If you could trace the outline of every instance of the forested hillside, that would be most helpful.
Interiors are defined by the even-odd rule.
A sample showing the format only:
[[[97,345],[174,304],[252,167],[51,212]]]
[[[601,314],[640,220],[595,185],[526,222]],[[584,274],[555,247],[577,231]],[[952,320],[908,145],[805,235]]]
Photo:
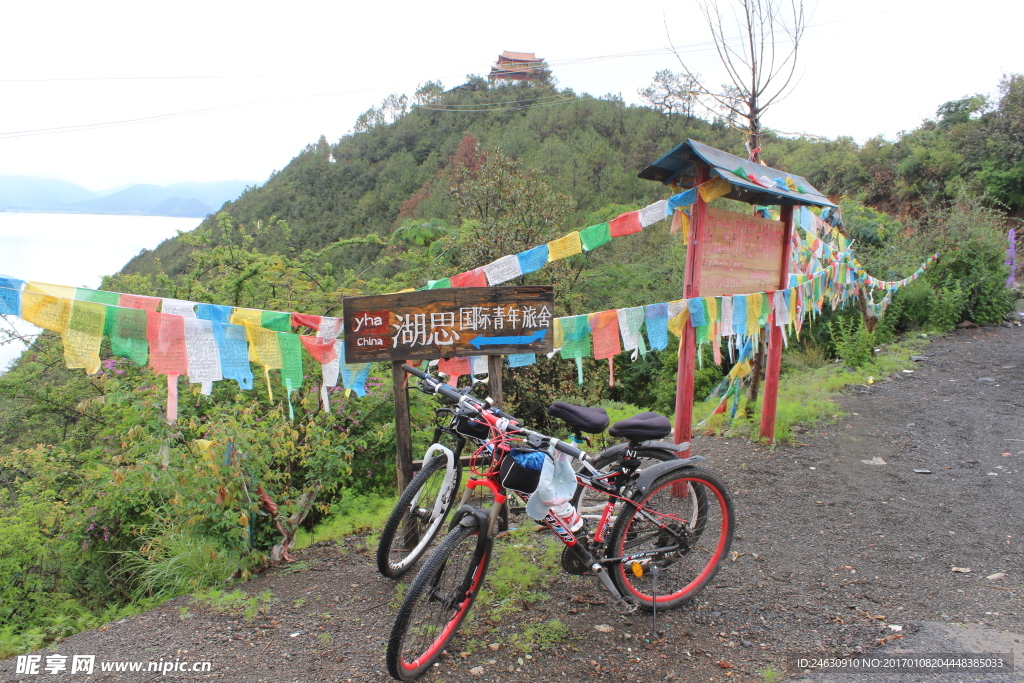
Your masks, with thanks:
[[[61,335],[46,332],[0,380],[0,569],[9,579],[0,608],[0,657],[108,620],[118,610],[209,586],[264,568],[292,513],[307,526],[394,493],[394,418],[387,368],[375,367],[363,396],[332,390],[329,405],[320,400],[320,370],[309,360],[289,392],[278,373],[256,371],[252,389],[243,392],[234,381],[215,381],[211,397],[181,377],[177,422],[167,423],[167,379],[104,346],[102,368],[93,376],[65,368]],[[260,187],[251,188],[193,231],[143,253],[103,285],[113,291],[267,310],[339,316],[343,297],[417,287],[605,221],[669,195],[670,188],[637,178],[637,172],[689,137],[744,157],[745,134],[727,120],[702,118],[690,107],[666,106],[686,93],[662,93],[647,106],[628,106],[617,96],[591,97],[543,84],[498,85],[475,78],[448,93],[428,82],[410,98],[394,95],[358,118],[352,132],[333,145],[321,137]],[[876,279],[901,281],[936,251],[943,255],[922,277],[899,290],[877,326],[865,324],[857,307],[825,312],[788,343],[786,366],[840,367],[867,363],[877,346],[908,330],[947,331],[964,319],[998,324],[1012,307],[1015,295],[1007,287],[1007,234],[1024,210],[1024,78],[1005,78],[998,102],[974,96],[939,106],[936,118],[892,141],[813,140],[764,135],[763,158],[768,165],[804,176],[842,205],[842,225],[861,262]],[[513,283],[555,284],[557,316],[674,300],[681,297],[685,243],[664,223],[555,262]],[[506,372],[505,387],[508,410],[542,427],[550,400],[607,405],[612,411],[673,410],[676,351],[674,339],[664,351],[615,357],[612,387],[607,360],[584,359],[584,382],[579,383],[575,363],[557,357]],[[706,352],[698,374],[697,399],[703,398],[728,369]],[[429,434],[432,402],[414,398],[414,434]],[[812,421],[833,410],[824,402],[793,408]],[[757,404],[750,402],[733,427],[757,424]],[[717,206],[746,211],[750,208],[719,198]]]

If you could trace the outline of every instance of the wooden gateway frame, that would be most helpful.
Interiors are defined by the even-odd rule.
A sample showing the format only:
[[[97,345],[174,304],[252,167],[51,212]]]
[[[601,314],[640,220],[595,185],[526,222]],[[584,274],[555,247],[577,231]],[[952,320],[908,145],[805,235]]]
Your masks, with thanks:
[[[803,178],[743,159],[692,140],[687,140],[640,173],[639,177],[657,181],[680,188],[688,184],[695,188],[712,180],[727,183],[729,190],[720,196],[754,205],[779,206],[781,220],[777,222],[709,207],[698,191],[691,213],[687,242],[683,298],[771,292],[788,287],[791,238],[795,206],[832,207],[836,206]],[[695,364],[697,349],[695,329],[686,323],[680,343],[675,416],[675,443],[691,442]],[[769,325],[770,330],[760,430],[761,437],[773,442],[778,388],[783,341],[781,327]],[[742,248],[752,237],[758,241],[754,253]]]

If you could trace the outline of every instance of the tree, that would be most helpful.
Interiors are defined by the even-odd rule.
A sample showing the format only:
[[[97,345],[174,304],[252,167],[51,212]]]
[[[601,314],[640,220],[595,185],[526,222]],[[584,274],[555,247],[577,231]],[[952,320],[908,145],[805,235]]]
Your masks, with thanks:
[[[725,19],[718,0],[699,0],[699,5],[712,34],[713,42],[730,81],[723,91],[711,89],[698,74],[689,68],[673,46],[674,51],[687,76],[693,83],[697,92],[712,103],[706,107],[728,119],[738,117],[746,120],[751,152],[754,161],[760,164],[760,157],[756,150],[760,147],[761,117],[768,108],[788,94],[796,71],[798,49],[807,25],[802,0],[789,0],[787,8],[785,0],[736,0],[731,23]]]
[[[676,74],[669,70],[661,70],[656,73],[650,86],[638,90],[638,95],[653,107],[670,116],[677,115],[685,115],[687,122],[693,117],[693,108],[698,92],[699,86],[692,75]]]

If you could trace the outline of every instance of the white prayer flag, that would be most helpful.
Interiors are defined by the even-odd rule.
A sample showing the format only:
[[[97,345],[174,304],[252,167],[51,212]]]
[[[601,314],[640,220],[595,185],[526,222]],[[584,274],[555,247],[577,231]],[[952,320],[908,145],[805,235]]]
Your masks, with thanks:
[[[507,255],[487,265],[483,266],[483,270],[490,285],[495,285],[500,284],[519,276],[523,275],[517,256],[513,255]]]
[[[161,311],[165,314],[180,316],[186,318],[196,318],[196,314],[195,310],[196,302],[187,301],[167,298],[162,298],[162,304]]]
[[[645,228],[654,223],[658,222],[667,218],[666,212],[667,210],[667,200],[661,200],[644,208],[639,210],[639,218],[641,226]]]

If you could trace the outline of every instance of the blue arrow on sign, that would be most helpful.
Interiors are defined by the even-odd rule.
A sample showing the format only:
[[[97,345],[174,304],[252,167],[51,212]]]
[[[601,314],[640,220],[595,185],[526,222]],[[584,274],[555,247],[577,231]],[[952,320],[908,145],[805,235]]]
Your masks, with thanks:
[[[540,340],[544,339],[548,330],[544,329],[527,335],[517,336],[491,337],[487,337],[479,335],[468,342],[478,349],[486,345],[525,345]]]

